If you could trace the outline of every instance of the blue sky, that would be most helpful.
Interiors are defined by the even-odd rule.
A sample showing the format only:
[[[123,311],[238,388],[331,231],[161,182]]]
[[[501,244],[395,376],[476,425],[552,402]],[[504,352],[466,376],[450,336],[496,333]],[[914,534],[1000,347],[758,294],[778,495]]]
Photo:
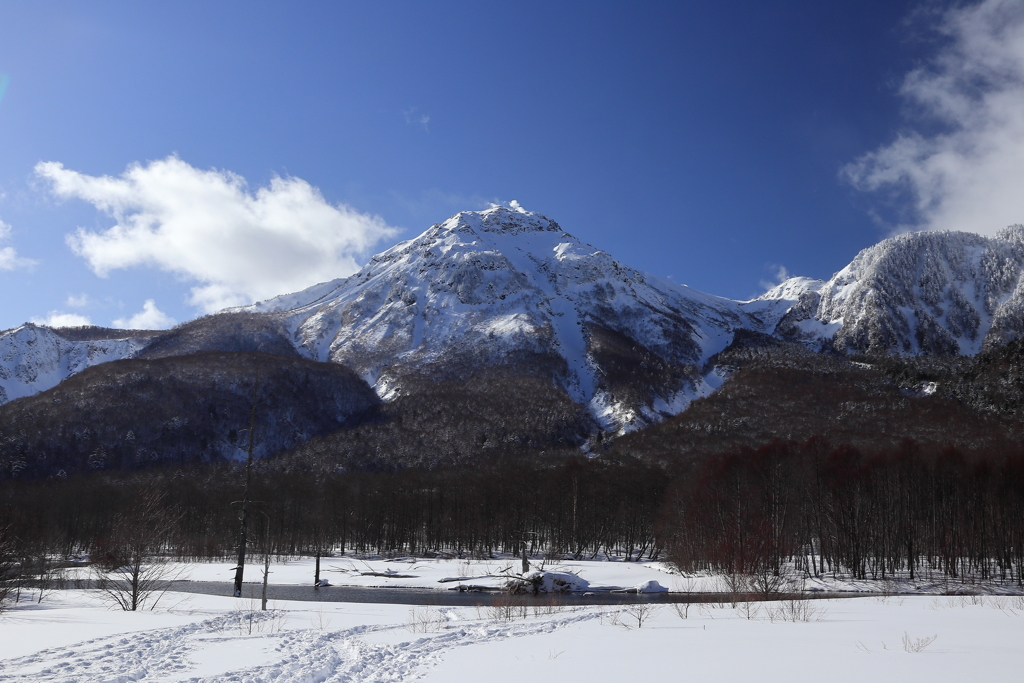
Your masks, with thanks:
[[[781,272],[827,278],[864,248],[899,230],[954,228],[989,233],[1024,219],[1024,44],[1024,2],[1005,0],[963,3],[881,1],[507,2],[112,2],[44,3],[1,0],[0,19],[0,329],[45,319],[162,325],[351,272],[365,258],[458,212],[513,200],[556,220],[568,231],[628,264],[715,294],[737,298],[757,296]]]

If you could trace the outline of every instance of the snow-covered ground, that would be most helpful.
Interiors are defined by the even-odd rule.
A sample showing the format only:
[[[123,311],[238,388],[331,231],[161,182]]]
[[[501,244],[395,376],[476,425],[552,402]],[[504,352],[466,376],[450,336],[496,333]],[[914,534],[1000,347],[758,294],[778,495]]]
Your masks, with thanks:
[[[1015,597],[936,597],[863,598],[805,602],[815,611],[808,622],[794,622],[779,618],[771,604],[691,606],[685,619],[669,606],[660,606],[639,628],[631,607],[594,607],[528,610],[507,620],[493,608],[414,608],[398,605],[287,602],[271,605],[275,610],[247,618],[255,603],[224,597],[169,594],[156,610],[132,613],[112,610],[92,591],[72,590],[49,593],[39,605],[23,602],[0,615],[0,681],[267,681],[294,682],[427,680],[447,683],[540,680],[614,680],[785,681],[819,676],[831,681],[900,680],[957,681],[1017,681],[1024,661],[1024,605]]]
[[[540,680],[693,680],[697,681],[788,680],[821,676],[831,681],[896,680],[962,681],[1016,681],[1024,661],[1024,597],[923,595],[768,603],[720,603],[669,605],[440,607],[333,602],[271,601],[269,612],[260,612],[258,600],[168,592],[153,611],[122,612],[94,590],[54,590],[36,604],[34,591],[23,592],[21,601],[0,614],[0,681],[104,682],[151,681],[261,681],[294,682],[427,680],[447,683]],[[321,574],[335,585],[449,587],[460,577],[469,585],[497,585],[520,567],[513,560],[477,561],[414,559],[398,561],[325,558]],[[654,581],[675,591],[722,589],[721,578],[672,576],[661,565],[618,562],[565,562],[544,569],[578,574],[593,587],[633,587]],[[273,564],[272,583],[311,583],[312,559]],[[230,577],[227,564],[186,564],[192,580],[224,580]],[[249,566],[246,579],[256,581],[259,569]],[[390,571],[407,577],[379,576]]]

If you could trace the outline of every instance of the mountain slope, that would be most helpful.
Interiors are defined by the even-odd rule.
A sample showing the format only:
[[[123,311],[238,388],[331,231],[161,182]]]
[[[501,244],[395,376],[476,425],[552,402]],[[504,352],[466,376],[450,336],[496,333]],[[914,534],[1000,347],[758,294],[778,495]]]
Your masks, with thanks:
[[[9,476],[37,476],[94,469],[130,469],[161,463],[187,464],[245,457],[253,398],[255,394],[257,427],[254,453],[259,456],[269,455],[314,437],[375,418],[379,399],[353,371],[336,364],[317,363],[293,356],[248,353],[204,352],[177,357],[121,360],[86,369],[45,392],[0,405],[0,479]]]
[[[478,369],[495,366],[514,367],[519,373],[553,378],[577,402],[587,405],[606,430],[629,429],[681,411],[694,397],[708,394],[718,382],[699,373],[706,359],[726,346],[737,329],[764,329],[760,318],[734,301],[716,297],[629,268],[563,231],[554,221],[535,213],[498,207],[480,212],[463,212],[372,258],[364,269],[352,276],[257,304],[248,310],[279,314],[293,332],[295,345],[309,358],[342,363],[359,371],[385,398],[401,392],[407,377],[427,374],[438,379],[464,379]]]
[[[974,358],[882,357],[868,364],[834,354],[814,352],[801,345],[754,333],[742,333],[713,362],[732,374],[719,392],[694,402],[688,411],[610,443],[610,455],[639,457],[681,468],[722,453],[763,446],[776,440],[801,443],[818,436],[834,446],[849,444],[870,452],[884,452],[909,439],[920,445],[941,449],[950,445],[969,453],[1005,453],[1017,447],[1024,435],[1021,344],[1017,342]]]
[[[0,333],[0,404],[52,388],[67,378],[89,367],[110,361],[133,357],[148,344],[154,332],[97,328],[75,328],[56,330],[27,323],[20,327]]]
[[[486,370],[466,381],[415,382],[401,395],[381,406],[378,418],[305,441],[273,461],[270,467],[331,473],[340,470],[392,470],[410,467],[469,466],[504,458],[522,459],[531,454],[545,455],[550,458],[579,456],[580,448],[595,431],[593,420],[584,406],[572,401],[565,392],[547,379],[498,370]]]
[[[970,233],[948,232],[909,233],[888,239],[860,252],[855,259],[820,288],[803,292],[798,303],[780,320],[775,332],[782,338],[828,346],[842,353],[953,354],[973,355],[1017,338],[1024,332],[1024,225],[1005,229],[992,239]]]

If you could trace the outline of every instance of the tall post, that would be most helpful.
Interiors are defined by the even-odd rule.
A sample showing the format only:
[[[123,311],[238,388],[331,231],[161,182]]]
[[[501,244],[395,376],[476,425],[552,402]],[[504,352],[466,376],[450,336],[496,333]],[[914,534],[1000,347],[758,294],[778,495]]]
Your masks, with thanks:
[[[265,522],[263,537],[264,541],[263,547],[264,559],[262,587],[261,610],[266,612],[267,608],[267,595],[270,561],[269,524],[269,516],[265,511],[260,510],[263,515]]]
[[[246,550],[248,523],[248,509],[250,498],[251,471],[253,460],[254,438],[259,380],[258,376],[259,366],[258,355],[256,361],[256,374],[253,389],[247,450],[247,459],[245,485],[240,515],[239,545],[238,560],[235,572],[233,597],[241,597]]]
[[[264,558],[264,560],[262,590],[261,608],[262,612],[267,610],[267,592],[270,560],[269,549],[268,549]]]

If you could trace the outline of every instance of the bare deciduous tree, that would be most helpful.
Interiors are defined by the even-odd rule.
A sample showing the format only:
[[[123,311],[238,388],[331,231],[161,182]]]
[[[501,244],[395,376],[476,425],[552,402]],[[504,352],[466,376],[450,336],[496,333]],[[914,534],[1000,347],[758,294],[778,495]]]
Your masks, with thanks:
[[[109,536],[99,549],[98,587],[110,601],[125,611],[134,611],[147,608],[153,609],[181,573],[156,554],[164,548],[168,529],[172,527],[175,515],[166,508],[166,494],[148,486],[136,494],[127,511],[117,516]]]

